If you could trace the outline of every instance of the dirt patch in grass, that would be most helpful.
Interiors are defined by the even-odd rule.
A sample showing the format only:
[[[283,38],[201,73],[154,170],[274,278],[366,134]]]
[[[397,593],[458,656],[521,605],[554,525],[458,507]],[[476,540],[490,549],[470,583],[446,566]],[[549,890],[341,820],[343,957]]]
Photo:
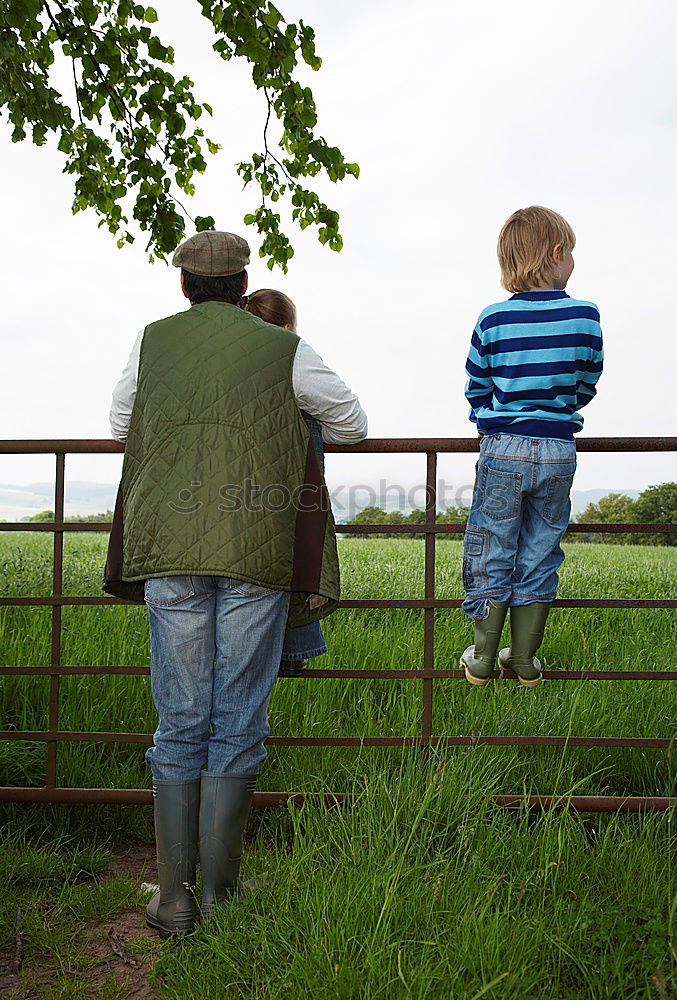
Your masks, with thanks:
[[[111,1000],[142,1000],[158,997],[158,993],[149,985],[149,974],[160,953],[160,941],[157,933],[146,926],[143,905],[104,920],[83,922],[73,953],[58,964],[53,955],[47,952],[29,957],[23,954],[23,943],[19,934],[12,946],[0,951],[0,995],[15,1000],[38,1000],[43,997],[85,1000],[102,997]],[[115,852],[104,876],[127,876],[137,884],[158,881],[154,845],[135,845]]]
[[[144,1000],[158,997],[157,992],[149,986],[148,977],[160,951],[160,943],[156,934],[147,928],[142,909],[124,912],[109,920],[94,922],[83,926],[80,948],[76,959],[61,971],[55,967],[49,956],[44,964],[38,959],[15,973],[16,955],[14,948],[0,953],[0,995],[16,1000],[36,1000],[42,996],[84,998],[105,996],[122,1000]]]
[[[137,844],[114,852],[114,856],[106,870],[106,874],[128,876],[139,883],[144,882],[157,884],[157,864],[155,844]]]

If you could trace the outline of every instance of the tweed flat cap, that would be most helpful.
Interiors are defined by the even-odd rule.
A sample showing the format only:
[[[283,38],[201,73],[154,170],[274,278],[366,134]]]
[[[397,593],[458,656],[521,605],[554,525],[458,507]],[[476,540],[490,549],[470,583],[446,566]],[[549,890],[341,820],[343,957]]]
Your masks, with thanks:
[[[219,231],[203,231],[184,241],[176,250],[173,256],[172,264],[195,274],[206,276],[224,276],[236,274],[244,269],[250,260],[250,249],[248,244],[243,238],[231,233]]]

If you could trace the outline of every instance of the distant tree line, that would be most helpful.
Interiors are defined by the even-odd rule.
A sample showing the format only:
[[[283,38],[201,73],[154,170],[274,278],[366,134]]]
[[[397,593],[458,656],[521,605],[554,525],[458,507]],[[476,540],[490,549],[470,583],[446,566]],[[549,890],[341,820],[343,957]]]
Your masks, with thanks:
[[[612,493],[589,505],[577,518],[578,523],[589,523],[606,524],[614,522],[641,523],[677,523],[677,482],[669,482],[648,487],[635,499],[624,494]],[[577,540],[589,543],[601,542],[619,544],[677,545],[677,533],[654,532],[648,533],[585,533],[576,535]]]
[[[86,515],[70,515],[63,518],[67,522],[111,522],[113,517],[113,510],[108,510],[104,513],[98,513]],[[55,520],[54,510],[44,510],[22,520],[28,522],[50,522]],[[7,523],[6,519],[0,519],[0,523]]]
[[[356,524],[408,524],[417,525],[425,523],[426,517],[425,510],[415,509],[406,515],[399,511],[387,511],[374,505],[363,509],[351,520],[345,523]],[[436,515],[436,523],[462,524],[467,520],[468,508],[451,506]],[[354,534],[350,537],[365,538],[371,537],[386,538],[404,537],[421,539],[426,536],[422,533],[400,533],[384,531],[384,534]],[[462,533],[439,533],[438,539],[462,538]]]
[[[636,499],[620,493],[612,493],[589,505],[576,519],[577,523],[609,524],[614,523],[677,523],[677,481],[647,487]],[[625,544],[677,545],[677,533],[657,532],[643,533],[620,532],[616,533],[577,533],[568,539],[590,544],[598,543]],[[388,511],[376,506],[368,506],[346,523],[353,524],[423,524],[426,519],[425,510],[415,509],[406,515],[399,511]],[[436,523],[462,524],[467,520],[468,507],[450,506],[436,515]],[[108,510],[104,513],[68,516],[64,520],[72,522],[111,522],[114,511]],[[357,533],[350,536],[359,538],[378,537],[396,537],[423,538],[425,534],[417,532],[404,534],[385,531],[377,534]],[[29,521],[45,522],[54,520],[54,511],[46,510],[29,517]],[[439,533],[438,539],[461,538],[463,533]]]
[[[671,482],[648,487],[635,499],[624,494],[612,493],[589,505],[576,519],[577,523],[609,524],[614,522],[627,523],[677,523],[677,483]],[[569,536],[569,540],[590,543],[677,545],[677,533],[658,532],[642,533],[620,532],[616,533],[577,533]],[[363,509],[348,524],[423,524],[426,517],[424,510],[416,509],[405,515],[398,511],[387,511],[374,505]],[[462,524],[467,520],[468,508],[451,506],[436,515],[436,523],[447,523]],[[378,537],[405,537],[424,538],[423,533],[403,534],[385,531],[374,535],[357,533],[350,536],[359,538]],[[462,534],[440,533],[439,539],[461,538]]]

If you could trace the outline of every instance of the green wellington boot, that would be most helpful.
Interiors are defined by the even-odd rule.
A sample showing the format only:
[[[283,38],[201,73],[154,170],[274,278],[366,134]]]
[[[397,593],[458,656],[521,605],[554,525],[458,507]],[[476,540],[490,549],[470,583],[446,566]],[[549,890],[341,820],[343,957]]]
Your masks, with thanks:
[[[534,687],[543,681],[540,660],[534,655],[540,646],[543,639],[546,620],[553,602],[534,602],[526,605],[513,606],[510,610],[511,638],[511,647],[502,649],[499,653],[499,665],[501,669],[510,668],[516,673],[521,685],[528,687]]]
[[[158,930],[161,938],[192,931],[195,926],[198,908],[194,893],[197,856],[198,819],[200,786],[200,778],[186,781],[153,780],[154,814],[158,875],[160,887],[148,903],[145,913],[147,925]]]
[[[266,880],[264,875],[245,881],[238,879],[242,853],[242,840],[256,782],[258,776],[237,776],[208,772],[202,769],[199,820],[199,852],[202,882],[201,912],[202,918],[209,916],[216,908],[229,902],[233,895],[242,895],[253,891]]]
[[[471,685],[482,686],[489,682],[495,663],[497,650],[500,643],[501,634],[510,601],[500,602],[488,599],[489,614],[485,619],[473,621],[475,643],[464,650],[460,661],[465,670],[465,677]]]
[[[278,672],[278,677],[295,677],[299,676],[307,670],[307,659],[295,660],[288,660],[282,659],[280,665]]]

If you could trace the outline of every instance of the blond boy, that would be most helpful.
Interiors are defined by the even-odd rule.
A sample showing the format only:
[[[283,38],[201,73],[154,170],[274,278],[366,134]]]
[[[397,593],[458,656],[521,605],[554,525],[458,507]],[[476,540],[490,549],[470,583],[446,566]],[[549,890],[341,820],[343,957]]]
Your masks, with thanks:
[[[469,418],[482,436],[473,497],[464,540],[462,577],[466,598],[461,606],[473,621],[475,642],[460,657],[469,683],[484,686],[492,675],[504,621],[510,607],[511,646],[498,653],[499,666],[512,668],[523,685],[531,688],[542,681],[541,665],[535,654],[543,639],[546,620],[559,584],[557,570],[565,557],[560,542],[568,524],[571,509],[570,492],[576,467],[575,434],[584,426],[579,410],[594,397],[604,361],[599,311],[593,302],[571,298],[564,290],[573,269],[574,232],[559,214],[541,206],[532,206],[515,212],[503,226],[497,244],[503,286],[513,295],[482,310],[473,332],[467,362],[465,395],[470,405]]]

